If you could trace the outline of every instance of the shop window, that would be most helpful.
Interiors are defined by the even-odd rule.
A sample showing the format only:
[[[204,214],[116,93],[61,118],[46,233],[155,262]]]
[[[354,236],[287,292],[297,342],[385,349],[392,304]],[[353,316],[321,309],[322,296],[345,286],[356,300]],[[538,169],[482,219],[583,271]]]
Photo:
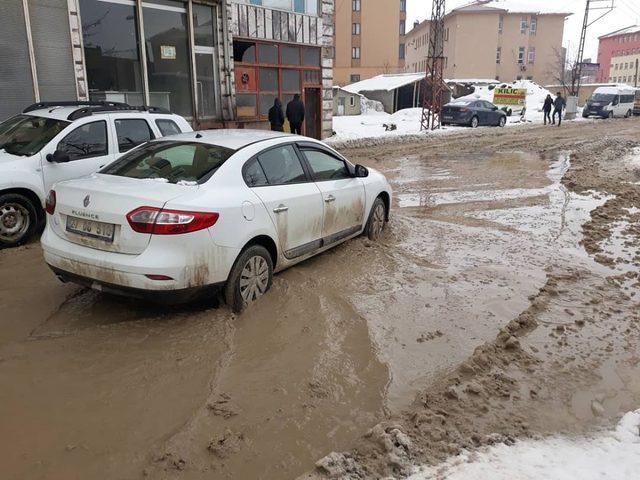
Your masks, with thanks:
[[[288,70],[284,69],[286,70],[282,70],[282,87],[283,91],[292,92],[299,92],[300,86],[300,70]]]
[[[90,96],[97,92],[138,92],[142,100],[141,66],[138,52],[137,33],[135,21],[137,11],[135,6],[96,0],[80,0],[84,49]]]
[[[237,40],[233,40],[233,48],[234,62],[251,63],[256,63],[256,45],[253,43]]]
[[[253,117],[257,116],[257,103],[256,94],[236,94],[236,101],[237,111],[238,117]]]
[[[209,6],[197,4],[193,4],[193,19],[194,41],[195,45],[210,46],[214,46],[214,31],[215,19],[213,15],[213,9]]]
[[[266,64],[278,64],[278,48],[276,45],[264,44],[259,44],[258,51],[258,59],[259,63]]]
[[[287,65],[300,65],[300,49],[296,47],[286,46],[282,46],[281,49],[282,64]]]
[[[306,47],[303,50],[303,64],[306,66],[312,66],[316,67],[320,66],[320,49],[316,48]]]
[[[277,91],[279,86],[278,81],[278,69],[274,68],[259,68],[259,84],[260,90]]]
[[[175,9],[168,10],[163,8],[153,7],[151,3],[145,3],[143,9],[144,31],[147,54],[147,70],[150,100],[152,104],[167,107],[174,112],[190,118],[193,114],[192,110],[190,52],[189,54],[186,11],[176,10],[184,5],[180,2],[170,2]]]

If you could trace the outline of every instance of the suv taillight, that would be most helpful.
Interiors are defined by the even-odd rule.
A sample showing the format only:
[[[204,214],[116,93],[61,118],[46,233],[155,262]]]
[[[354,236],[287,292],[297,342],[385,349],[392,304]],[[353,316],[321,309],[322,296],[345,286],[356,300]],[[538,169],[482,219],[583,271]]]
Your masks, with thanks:
[[[170,210],[147,206],[137,208],[126,215],[129,224],[135,232],[160,235],[167,235],[189,233],[208,228],[214,225],[219,218],[219,214],[214,212],[197,212],[174,210]]]
[[[56,203],[56,194],[54,190],[50,190],[46,198],[45,205],[45,210],[49,215],[53,215],[55,211]]]

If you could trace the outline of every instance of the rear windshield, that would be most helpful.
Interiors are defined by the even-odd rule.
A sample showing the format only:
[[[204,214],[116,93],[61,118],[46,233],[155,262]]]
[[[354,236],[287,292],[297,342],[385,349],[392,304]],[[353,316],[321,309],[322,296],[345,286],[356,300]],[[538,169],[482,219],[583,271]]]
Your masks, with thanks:
[[[461,106],[467,106],[471,104],[473,102],[469,101],[458,100],[450,103],[450,105]]]
[[[59,133],[70,124],[70,122],[56,119],[40,117],[28,115],[18,115],[0,123],[0,149],[4,149],[8,153],[21,156],[30,156],[36,154],[46,145]]]
[[[591,98],[592,101],[610,103],[615,99],[616,95],[612,94],[594,93]]]
[[[102,169],[99,173],[132,178],[145,179],[156,179],[170,183],[202,183],[212,176],[217,170],[235,151],[227,148],[206,144],[191,142],[160,141],[148,143],[126,154],[117,161]]]

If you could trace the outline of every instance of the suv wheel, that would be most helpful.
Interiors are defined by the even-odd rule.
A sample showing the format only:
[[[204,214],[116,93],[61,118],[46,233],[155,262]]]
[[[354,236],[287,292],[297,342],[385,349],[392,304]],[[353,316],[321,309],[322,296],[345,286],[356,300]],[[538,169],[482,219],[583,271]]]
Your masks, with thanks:
[[[36,208],[28,198],[20,194],[9,193],[0,195],[0,248],[15,247],[27,241],[35,231],[37,227],[37,213]]]
[[[365,232],[370,240],[374,241],[380,238],[386,224],[386,207],[384,202],[379,196],[374,202],[365,228]]]
[[[263,247],[259,245],[253,245],[241,253],[234,264],[226,284],[224,293],[226,302],[232,309],[235,313],[239,313],[250,303],[256,300],[267,292],[271,288],[273,277],[273,263],[269,252]]]

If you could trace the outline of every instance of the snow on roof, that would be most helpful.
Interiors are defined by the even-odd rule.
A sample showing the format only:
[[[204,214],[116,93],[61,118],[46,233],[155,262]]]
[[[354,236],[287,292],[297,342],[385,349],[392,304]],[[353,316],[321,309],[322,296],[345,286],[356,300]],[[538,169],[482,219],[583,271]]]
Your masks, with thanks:
[[[541,15],[550,14],[556,14],[571,15],[571,13],[566,11],[567,9],[556,6],[548,5],[540,5],[540,1],[534,2],[530,0],[477,0],[452,10],[452,12],[479,12],[503,10],[512,13],[531,13]]]
[[[425,77],[425,73],[406,73],[402,74],[384,74],[342,87],[345,90],[352,93],[359,93],[367,91],[380,91],[378,90],[391,91],[403,86],[411,84],[421,80]]]
[[[488,84],[486,85],[505,83],[494,79],[467,78],[462,79],[445,79],[445,83],[450,84],[448,83],[469,84]]]
[[[640,25],[631,25],[633,26],[626,27],[604,35],[599,37],[600,38],[604,38],[613,37],[621,35],[635,33],[640,32]]]

